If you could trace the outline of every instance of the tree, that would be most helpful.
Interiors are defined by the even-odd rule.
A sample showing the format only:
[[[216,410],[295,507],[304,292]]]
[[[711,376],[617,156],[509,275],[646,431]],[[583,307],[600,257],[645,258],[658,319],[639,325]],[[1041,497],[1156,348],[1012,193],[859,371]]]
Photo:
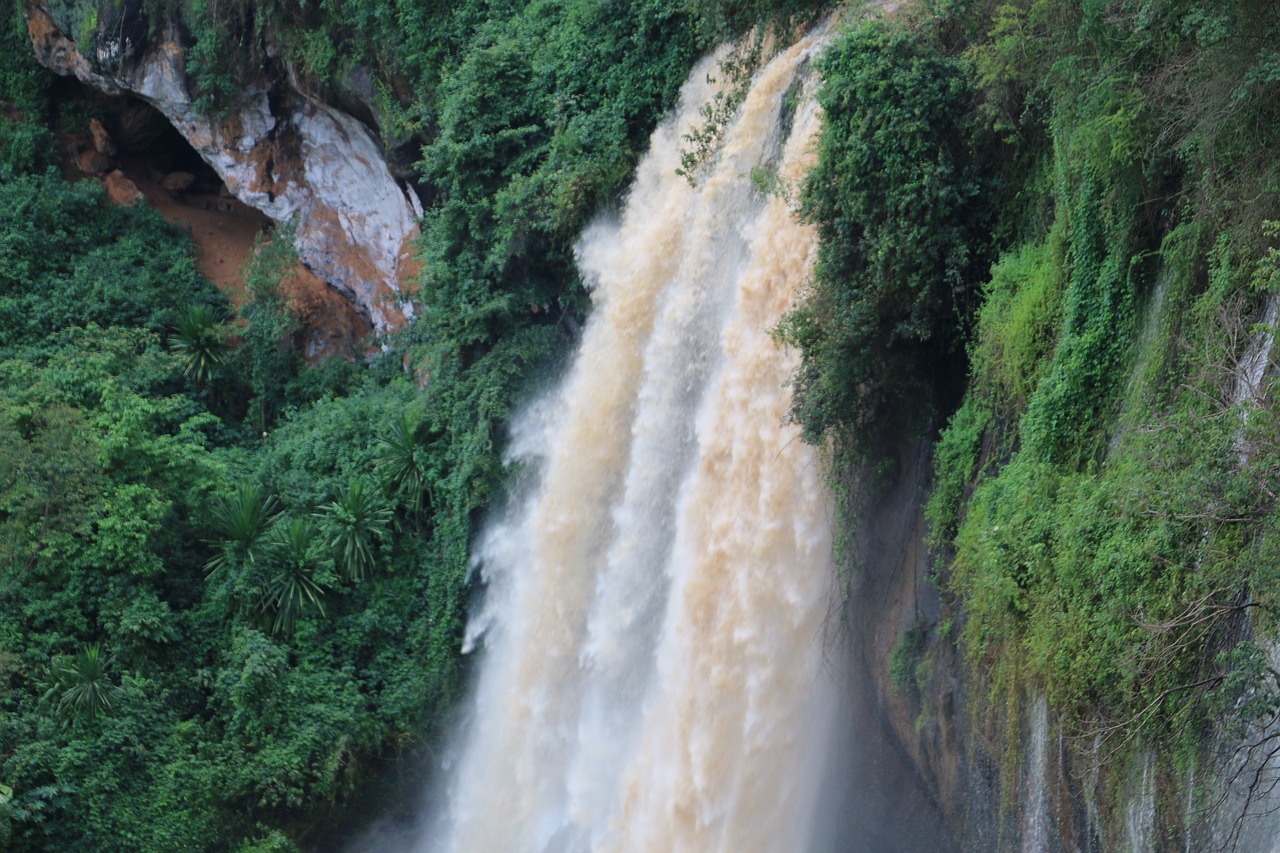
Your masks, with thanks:
[[[278,502],[274,496],[266,496],[261,486],[255,482],[245,481],[240,484],[235,492],[216,501],[210,509],[213,525],[219,537],[220,551],[206,563],[205,568],[210,575],[229,563],[245,564],[254,562],[254,547],[260,537],[274,522],[278,513]]]
[[[988,211],[983,203],[985,180],[971,150],[970,85],[963,64],[948,56],[930,31],[876,19],[858,23],[835,40],[817,63],[824,80],[817,96],[826,116],[819,142],[819,161],[804,180],[802,215],[817,226],[820,243],[811,287],[778,327],[781,341],[800,350],[801,362],[794,375],[792,415],[812,444],[832,435],[865,443],[871,423],[895,400],[910,400],[931,378],[934,365],[946,362],[967,319],[969,292],[985,277]]]
[[[244,280],[252,300],[238,312],[243,324],[241,332],[244,342],[237,353],[248,362],[244,372],[248,376],[254,397],[249,409],[256,409],[260,429],[266,432],[283,400],[286,384],[297,372],[300,359],[291,347],[293,335],[299,326],[291,311],[291,301],[282,289],[282,282],[295,272],[298,257],[294,246],[295,225],[287,224],[279,228],[268,243],[260,235],[255,240],[254,252],[244,267]]]
[[[55,700],[58,712],[66,719],[94,720],[98,713],[110,710],[118,690],[108,679],[108,670],[113,659],[110,655],[103,655],[101,647],[97,643],[84,645],[81,652],[72,657],[58,656],[51,663],[48,669],[44,699]]]
[[[393,513],[386,501],[362,479],[352,478],[345,488],[339,490],[333,501],[321,508],[315,515],[324,521],[330,531],[326,544],[332,549],[337,566],[344,579],[360,581],[373,569],[375,560],[373,550],[375,542],[386,538]]]
[[[271,569],[257,606],[263,617],[272,619],[270,628],[273,634],[287,636],[292,634],[298,617],[308,603],[315,606],[323,617],[325,611],[322,598],[330,583],[331,558],[325,556],[323,544],[314,534],[314,530],[306,518],[295,517],[273,527],[267,543]]]
[[[215,321],[212,309],[204,304],[188,305],[180,315],[170,338],[169,349],[179,355],[184,364],[184,375],[192,377],[197,389],[202,388],[212,377],[215,371],[222,365],[226,352],[226,331],[223,325]]]
[[[421,512],[424,506],[425,494],[429,482],[428,473],[427,447],[422,424],[414,425],[407,413],[402,412],[399,418],[393,420],[387,433],[378,439],[378,456],[375,467],[382,473],[383,484],[389,493],[404,493],[409,500],[414,512]]]

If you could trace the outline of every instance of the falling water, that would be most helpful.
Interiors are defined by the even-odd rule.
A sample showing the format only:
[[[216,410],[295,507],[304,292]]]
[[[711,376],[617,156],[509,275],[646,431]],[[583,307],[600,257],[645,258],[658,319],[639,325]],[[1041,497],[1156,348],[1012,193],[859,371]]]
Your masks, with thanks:
[[[1131,853],[1148,853],[1156,849],[1155,821],[1156,815],[1155,752],[1144,748],[1141,757],[1140,770],[1136,762],[1132,771],[1125,803],[1125,831]]]
[[[458,853],[516,853],[520,851],[800,851],[812,823],[832,700],[820,646],[830,575],[830,507],[817,461],[786,421],[793,356],[779,349],[769,335],[805,278],[815,238],[779,197],[761,196],[749,179],[753,168],[777,169],[782,186],[794,185],[810,164],[818,108],[804,96],[792,122],[781,120],[818,40],[806,39],[777,56],[758,74],[712,165],[695,188],[677,174],[683,136],[703,120],[698,109],[714,96],[715,60],[704,60],[684,87],[680,110],[656,131],[622,214],[591,226],[579,245],[579,263],[595,302],[574,366],[559,389],[531,408],[514,426],[511,456],[538,472],[538,483],[508,517],[492,526],[476,550],[488,586],[486,605],[469,626],[469,642],[484,645],[478,691],[444,807],[420,849]]]
[[[1280,767],[1268,744],[1275,738],[1280,738],[1280,716],[1271,715],[1247,725],[1244,736],[1228,749],[1223,771],[1226,789],[1210,824],[1209,835],[1217,847],[1258,851],[1262,853],[1280,853]],[[1254,448],[1249,441],[1245,426],[1264,392],[1267,378],[1275,375],[1275,330],[1280,318],[1280,301],[1273,293],[1264,301],[1262,322],[1252,334],[1244,355],[1237,366],[1231,402],[1240,409],[1241,423],[1235,441],[1238,462],[1241,467],[1248,465]],[[1260,640],[1272,670],[1280,670],[1280,643]]]
[[[1026,792],[1022,849],[1023,853],[1045,853],[1049,848],[1048,786],[1049,781],[1048,748],[1049,731],[1047,698],[1042,695],[1037,697],[1031,708],[1029,721],[1030,737],[1026,775]]]

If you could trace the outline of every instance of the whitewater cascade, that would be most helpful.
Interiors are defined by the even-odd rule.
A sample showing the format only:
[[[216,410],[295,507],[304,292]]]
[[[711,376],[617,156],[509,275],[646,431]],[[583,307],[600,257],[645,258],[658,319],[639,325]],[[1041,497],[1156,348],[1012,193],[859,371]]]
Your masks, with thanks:
[[[685,134],[705,120],[698,109],[714,95],[717,61],[710,57],[692,72],[678,111],[657,130],[621,214],[589,227],[579,246],[579,262],[595,303],[575,364],[561,385],[514,424],[511,457],[535,473],[526,497],[482,537],[476,561],[489,585],[485,604],[469,626],[469,644],[484,638],[479,684],[442,810],[419,843],[420,850],[454,853],[517,853],[521,851],[691,851],[804,851],[814,815],[834,698],[821,646],[831,580],[831,508],[816,455],[786,422],[793,359],[769,335],[806,277],[816,235],[798,222],[782,193],[763,195],[754,184],[776,170],[780,185],[794,187],[810,164],[819,117],[803,71],[820,42],[810,37],[779,54],[758,73],[713,165],[694,187],[676,173]]]

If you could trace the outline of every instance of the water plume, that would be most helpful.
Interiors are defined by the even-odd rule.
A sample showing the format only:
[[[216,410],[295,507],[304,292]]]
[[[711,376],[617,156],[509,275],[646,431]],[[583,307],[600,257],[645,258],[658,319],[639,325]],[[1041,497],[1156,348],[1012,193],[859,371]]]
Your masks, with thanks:
[[[776,174],[775,186],[795,186],[810,164],[819,115],[810,93],[794,88],[820,41],[809,37],[777,55],[757,74],[712,163],[695,188],[677,174],[684,136],[705,119],[699,109],[714,96],[715,58],[694,69],[677,112],[657,130],[620,215],[594,223],[580,240],[579,263],[595,303],[574,364],[561,386],[514,424],[511,456],[537,471],[537,485],[482,537],[475,557],[488,585],[486,604],[471,622],[468,642],[483,644],[479,683],[445,805],[420,849],[469,853],[533,851],[794,851],[806,848],[833,704],[829,676],[823,667],[822,630],[830,581],[831,509],[816,455],[786,422],[794,355],[779,349],[769,334],[806,279],[816,238],[780,193],[762,194],[751,175]]]

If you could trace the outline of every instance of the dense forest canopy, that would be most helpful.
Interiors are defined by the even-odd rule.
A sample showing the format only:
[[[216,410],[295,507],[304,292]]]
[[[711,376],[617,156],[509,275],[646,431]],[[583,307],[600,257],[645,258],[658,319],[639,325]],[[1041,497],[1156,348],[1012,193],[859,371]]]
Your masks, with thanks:
[[[768,31],[782,40],[827,8],[811,3],[621,0],[301,3],[147,2],[149,21],[180,21],[204,111],[232,110],[245,73],[283,59],[318,96],[334,95],[355,64],[372,69],[382,142],[425,192],[418,319],[376,352],[304,365],[281,280],[292,264],[286,230],[261,244],[244,276],[253,300],[238,310],[195,270],[189,238],[145,206],[115,207],[94,180],[68,181],[57,167],[58,135],[80,130],[103,102],[60,88],[35,64],[18,2],[0,20],[0,838],[8,850],[292,850],[345,826],[353,803],[405,755],[439,744],[465,679],[460,642],[469,598],[468,547],[484,510],[504,494],[503,428],[514,407],[559,366],[589,305],[573,262],[573,243],[589,217],[616,200],[695,59],[721,41],[758,28],[727,74],[748,75]],[[1012,732],[1024,698],[1043,694],[1069,733],[1101,736],[1116,763],[1139,742],[1158,745],[1169,779],[1211,762],[1224,734],[1247,733],[1276,714],[1277,694],[1261,637],[1273,624],[1280,460],[1270,382],[1240,391],[1240,367],[1280,284],[1280,12],[1265,0],[937,1],[908,4],[885,21],[848,14],[818,64],[826,123],[798,208],[822,237],[813,282],[777,334],[801,353],[793,415],[839,471],[874,457],[887,425],[939,430],[929,516],[946,618],[903,637],[893,675],[900,688],[920,690],[940,647],[959,644],[972,676],[971,694]],[[52,4],[87,40],[99,21],[93,2]],[[713,129],[691,141],[690,174],[715,149]],[[1189,829],[1171,809],[1160,827],[1171,842]],[[1016,754],[1017,736],[991,738]]]
[[[421,246],[423,315],[364,362],[363,352],[308,367],[296,347],[297,324],[280,281],[292,266],[287,233],[263,242],[243,277],[252,300],[238,310],[195,270],[189,237],[145,206],[116,207],[95,180],[67,181],[58,169],[59,135],[81,131],[104,103],[55,81],[34,63],[20,4],[8,4],[0,31],[0,304],[0,843],[12,850],[288,849],[344,826],[355,796],[446,732],[464,675],[460,641],[469,597],[468,547],[483,510],[501,495],[503,430],[512,408],[560,362],[587,304],[572,261],[572,243],[590,214],[621,193],[657,119],[670,106],[693,61],[718,40],[760,19],[782,21],[797,10],[648,3],[194,3],[145,5],[152,26],[174,20],[190,35],[190,65],[205,111],[231,110],[245,73],[281,73],[265,57],[272,42],[321,94],[359,61],[376,71],[382,132],[391,157],[406,151],[429,201]],[[56,19],[89,46],[100,19],[92,3],[53,4]]]

